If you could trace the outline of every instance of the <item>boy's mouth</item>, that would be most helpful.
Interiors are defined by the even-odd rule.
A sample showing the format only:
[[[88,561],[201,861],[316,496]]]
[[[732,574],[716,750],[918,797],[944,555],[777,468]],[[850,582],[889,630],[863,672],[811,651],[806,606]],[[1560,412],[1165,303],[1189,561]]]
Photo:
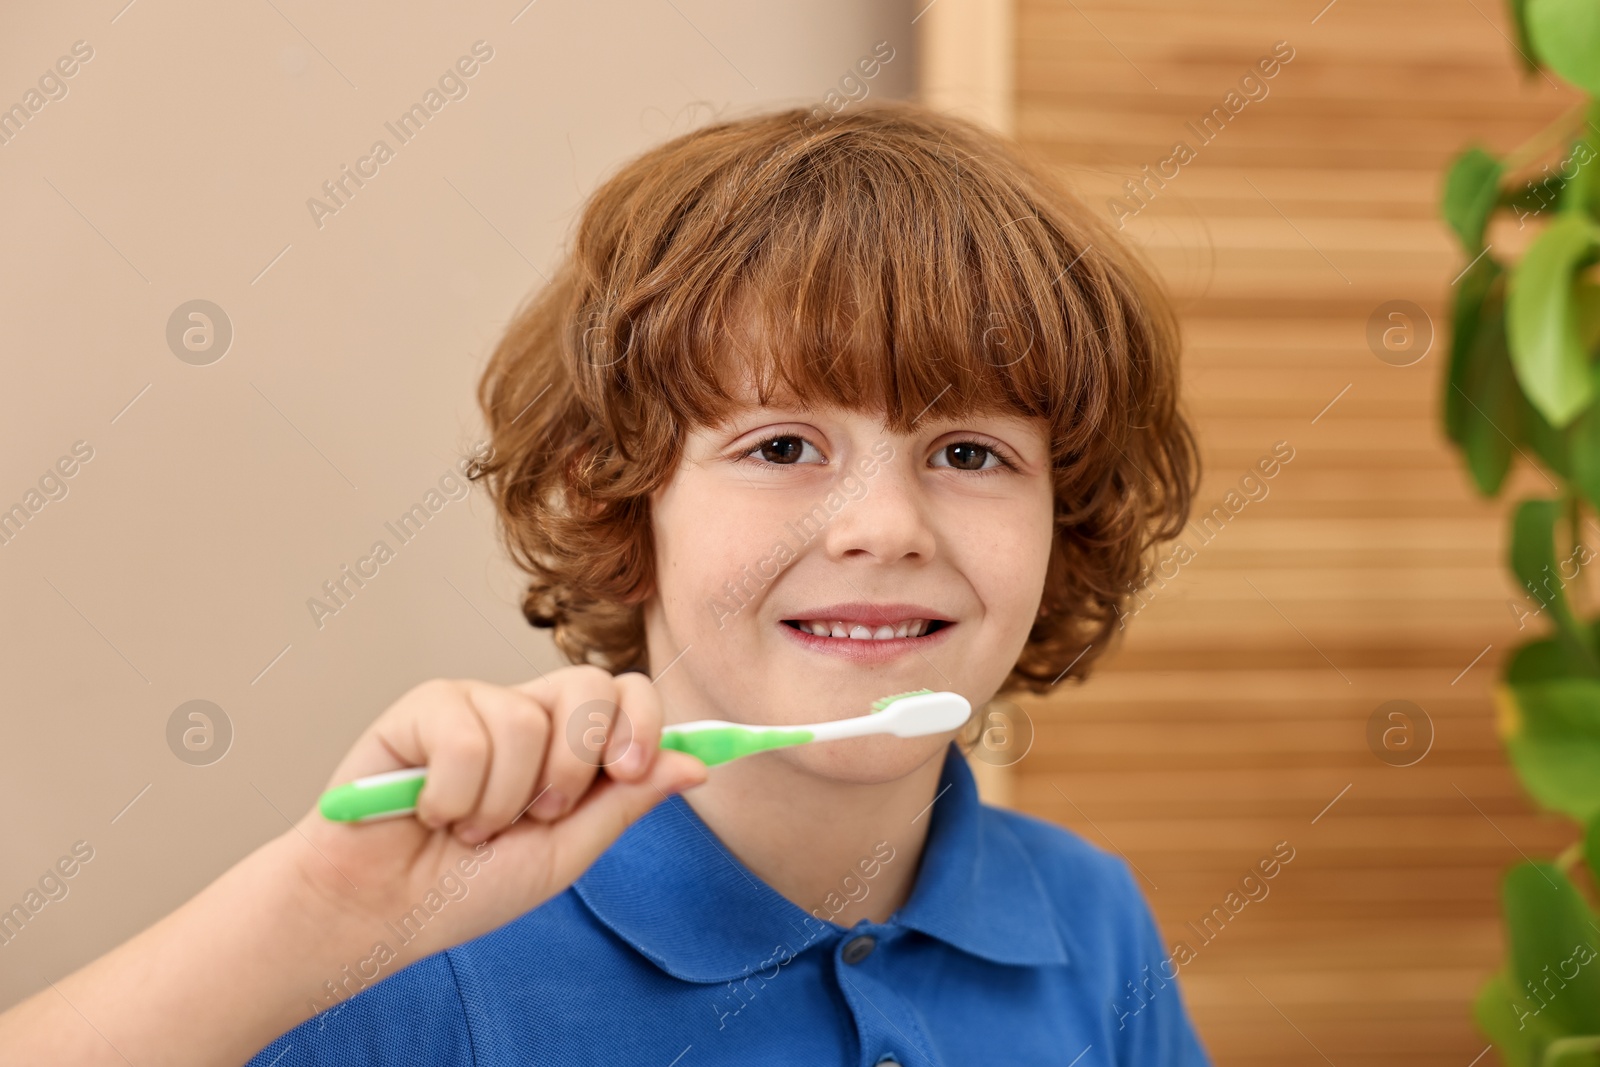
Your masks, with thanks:
[[[944,640],[956,623],[929,606],[912,603],[873,603],[864,599],[847,602],[812,606],[781,621],[797,634],[798,640],[814,649],[835,649],[852,652],[853,656],[901,653],[922,646],[925,641]]]
[[[867,610],[871,605],[838,605],[801,617],[782,619],[783,629],[800,648],[861,666],[889,664],[913,653],[923,654],[946,641],[957,624],[953,621],[936,617],[928,609],[910,605],[887,605],[888,610]]]
[[[943,643],[957,623],[928,606],[911,603],[851,602],[812,607],[781,620],[786,630],[800,646],[815,652],[837,656],[859,664],[885,663]]]
[[[951,624],[939,619],[910,618],[891,623],[886,622],[875,625],[846,619],[784,619],[784,624],[803,633],[819,637],[863,641],[879,641],[923,637]]]

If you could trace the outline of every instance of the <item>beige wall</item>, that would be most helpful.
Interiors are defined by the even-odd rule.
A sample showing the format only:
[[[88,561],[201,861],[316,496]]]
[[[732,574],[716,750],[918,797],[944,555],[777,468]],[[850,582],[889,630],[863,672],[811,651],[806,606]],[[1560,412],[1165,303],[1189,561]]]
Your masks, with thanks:
[[[0,954],[0,1007],[46,985],[165,914],[308,807],[336,760],[364,725],[407,687],[436,674],[517,681],[560,662],[544,635],[524,625],[483,497],[448,500],[404,546],[384,528],[438,485],[479,434],[472,387],[504,320],[555,262],[582,198],[622,159],[721,110],[817,102],[880,39],[897,50],[869,90],[906,96],[916,75],[914,9],[908,4],[704,2],[591,5],[510,0],[444,12],[433,5],[173,4],[111,0],[90,5],[10,5],[0,20],[0,107],[21,101],[60,57],[93,52],[0,150],[4,235],[0,239],[0,509],[23,502],[62,456],[73,473],[0,551],[0,787],[8,813],[0,853],[0,907],[10,907],[80,840],[94,855]],[[165,336],[173,311],[194,298],[214,302],[232,323],[231,347],[209,366],[180,361]],[[232,747],[212,765],[186,764],[168,745],[168,721],[182,703],[211,700],[232,723]],[[384,130],[480,40],[494,51],[408,144]],[[383,537],[396,553],[338,614],[314,622],[306,601]],[[306,202],[382,137],[394,156],[319,227]]]

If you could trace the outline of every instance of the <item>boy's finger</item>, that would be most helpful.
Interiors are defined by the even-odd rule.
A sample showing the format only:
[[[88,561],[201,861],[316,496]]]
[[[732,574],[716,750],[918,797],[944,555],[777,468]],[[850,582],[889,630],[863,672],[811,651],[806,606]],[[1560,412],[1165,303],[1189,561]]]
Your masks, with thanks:
[[[676,751],[662,751],[654,761],[648,777],[634,783],[607,778],[598,782],[568,816],[551,827],[553,868],[569,881],[580,875],[635,821],[672,794],[705,782],[708,767],[693,757]]]
[[[517,691],[531,696],[543,706],[548,708],[553,705],[556,692],[556,688],[547,675],[541,675],[540,677],[513,684],[509,687]]]
[[[600,756],[617,714],[616,687],[611,676],[601,669],[574,671],[563,678],[547,708],[551,727],[543,767],[529,800],[533,802],[527,816],[539,821],[549,821],[565,814],[591,786],[595,778]]]
[[[351,747],[330,778],[329,788],[360,777],[426,764],[426,756],[416,724],[424,716],[434,714],[437,708],[465,703],[462,682],[452,679],[434,678],[418,684],[403,694],[375,720],[357,743]]]
[[[626,781],[636,781],[644,777],[659,746],[662,721],[661,698],[648,676],[638,672],[626,672],[613,678],[618,695],[620,711],[607,742],[602,763],[611,777]]]
[[[549,718],[545,710],[529,696],[511,689],[482,682],[468,681],[467,694],[491,737],[492,758],[487,771],[487,779],[476,809],[453,828],[466,843],[474,844],[509,825],[531,800],[533,788],[543,766],[550,730]]]
[[[407,741],[403,755],[428,768],[426,781],[417,798],[416,815],[426,825],[438,829],[470,814],[478,805],[494,753],[493,742],[485,724],[467,697],[464,686],[457,686],[452,697],[434,702],[417,713],[399,732],[403,734],[408,724],[415,741]],[[419,748],[421,757],[409,753]]]

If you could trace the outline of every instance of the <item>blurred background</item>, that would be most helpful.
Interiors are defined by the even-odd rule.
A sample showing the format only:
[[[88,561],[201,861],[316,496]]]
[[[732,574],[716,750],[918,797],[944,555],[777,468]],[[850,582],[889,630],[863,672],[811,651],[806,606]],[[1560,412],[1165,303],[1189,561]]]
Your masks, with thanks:
[[[0,951],[0,1009],[46,986],[166,914],[305,810],[359,730],[415,682],[437,675],[515,682],[563,661],[519,615],[517,574],[501,556],[487,500],[450,476],[482,434],[472,389],[513,308],[550,274],[585,197],[624,159],[723,114],[878,97],[919,99],[995,126],[1045,158],[1150,257],[1182,310],[1186,390],[1205,470],[1192,524],[1131,607],[1119,645],[1088,684],[993,710],[1005,739],[977,767],[986,797],[1072,828],[1133,864],[1169,940],[1191,946],[1180,980],[1200,1033],[1218,1064],[1489,1064],[1502,1062],[1472,1018],[1472,1000],[1505,956],[1499,880],[1515,861],[1556,855],[1578,836],[1573,822],[1537,812],[1507,764],[1490,693],[1510,650],[1547,627],[1506,565],[1508,502],[1554,485],[1522,456],[1497,499],[1480,497],[1440,422],[1452,291],[1468,262],[1439,212],[1444,170],[1470,141],[1507,152],[1584,97],[1517,59],[1518,32],[1496,0],[1051,0],[745,4],[692,0],[586,6],[534,0],[395,7],[268,0],[233,8],[101,0],[82,6],[13,5],[0,18],[0,186],[6,205],[0,252],[0,509],[25,508],[24,520],[0,527],[0,786],[10,809],[0,850],[0,908],[10,908],[81,841],[93,857]],[[335,612],[308,608],[381,538],[395,555]],[[1224,904],[1252,868],[1276,858],[1277,874],[1240,909]],[[449,91],[420,130],[390,130],[432,88]],[[883,41],[893,55],[868,79],[855,66]],[[1532,225],[1493,234],[1502,251],[1527,245]],[[419,503],[427,521],[391,531]]]

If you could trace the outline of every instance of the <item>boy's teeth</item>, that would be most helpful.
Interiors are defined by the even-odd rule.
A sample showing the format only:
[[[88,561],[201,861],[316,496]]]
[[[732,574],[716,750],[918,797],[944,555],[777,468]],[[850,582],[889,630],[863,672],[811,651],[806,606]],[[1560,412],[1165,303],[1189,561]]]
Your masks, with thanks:
[[[872,627],[863,624],[832,620],[801,621],[800,629],[818,636],[862,640],[882,640],[921,636],[928,627],[928,620],[906,620],[894,625],[884,624]]]

